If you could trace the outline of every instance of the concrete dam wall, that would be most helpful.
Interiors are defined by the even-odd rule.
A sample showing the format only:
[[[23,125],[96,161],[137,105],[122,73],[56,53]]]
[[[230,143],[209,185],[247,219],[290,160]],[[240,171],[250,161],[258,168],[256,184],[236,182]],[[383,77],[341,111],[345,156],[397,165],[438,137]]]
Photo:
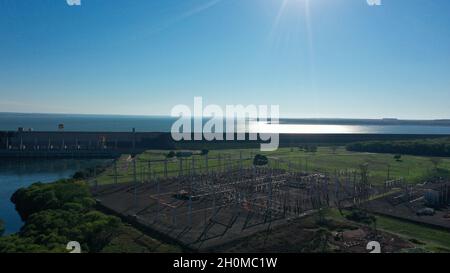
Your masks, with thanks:
[[[146,149],[166,147],[168,141],[167,134],[157,133],[127,132],[75,132],[53,131],[44,132],[42,131],[22,131],[6,132],[4,131],[0,133],[0,157],[7,158],[39,157],[60,158],[111,158],[119,156],[123,153],[136,153]]]
[[[148,149],[162,149],[166,150],[179,149],[234,149],[259,148],[260,141],[251,141],[247,140],[237,141],[182,141],[178,142],[173,140],[170,133],[150,132],[84,132],[62,131],[0,131],[0,158],[112,158],[117,157],[124,153],[138,153]],[[293,147],[307,143],[322,145],[344,145],[352,142],[374,140],[386,140],[391,141],[409,139],[438,138],[444,135],[416,135],[386,134],[280,134],[280,147]]]

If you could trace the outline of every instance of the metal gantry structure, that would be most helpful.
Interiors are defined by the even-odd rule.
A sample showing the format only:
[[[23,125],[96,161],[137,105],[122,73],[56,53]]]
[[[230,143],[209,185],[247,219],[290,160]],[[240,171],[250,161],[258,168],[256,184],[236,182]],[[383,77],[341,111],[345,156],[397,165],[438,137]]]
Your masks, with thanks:
[[[356,171],[348,172],[336,171],[332,176],[326,173],[308,173],[303,171],[301,162],[275,158],[271,158],[266,166],[252,166],[252,156],[246,158],[241,151],[238,157],[233,157],[229,154],[219,154],[215,157],[204,155],[200,157],[163,159],[146,161],[139,170],[136,166],[136,157],[127,160],[125,164],[131,163],[133,180],[123,184],[123,191],[133,195],[133,210],[136,217],[151,218],[154,224],[170,226],[174,229],[183,229],[198,234],[196,241],[201,242],[224,235],[231,229],[244,230],[263,225],[271,227],[273,222],[305,216],[323,208],[331,206],[338,201],[346,201],[350,205],[370,199],[372,186],[367,182],[367,177]],[[115,161],[113,168],[114,184],[120,185],[118,175],[118,165]],[[221,226],[222,232],[211,232]],[[123,168],[129,168],[126,164]]]

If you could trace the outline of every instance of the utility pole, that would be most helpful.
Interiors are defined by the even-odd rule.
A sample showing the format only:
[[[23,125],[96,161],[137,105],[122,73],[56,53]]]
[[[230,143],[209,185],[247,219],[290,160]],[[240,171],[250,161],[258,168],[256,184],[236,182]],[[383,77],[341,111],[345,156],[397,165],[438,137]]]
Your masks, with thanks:
[[[168,175],[168,174],[167,159],[165,159],[164,164],[164,175],[166,179]]]
[[[192,192],[192,190],[189,196],[188,211],[189,216],[187,217],[189,217],[188,222],[189,220],[189,227],[192,227],[192,194],[191,196]]]
[[[117,158],[114,162],[114,183],[116,184],[118,183],[118,179],[117,164]]]
[[[390,164],[388,164],[387,167],[387,180],[390,180]]]
[[[148,178],[150,182],[152,179],[152,171],[151,160],[149,160],[148,163]]]
[[[97,168],[98,167],[94,166],[94,177],[95,189],[97,192],[98,188],[97,173]]]
[[[136,133],[135,135],[136,131],[134,127],[132,130],[132,149],[133,155],[137,154],[135,153],[136,143],[136,136],[135,138]]]
[[[136,155],[133,155],[133,172],[134,188],[134,207],[137,213],[137,184],[136,167]]]
[[[241,150],[239,156],[240,156],[239,161],[239,166],[241,174],[242,174],[243,167],[243,163],[242,152]]]

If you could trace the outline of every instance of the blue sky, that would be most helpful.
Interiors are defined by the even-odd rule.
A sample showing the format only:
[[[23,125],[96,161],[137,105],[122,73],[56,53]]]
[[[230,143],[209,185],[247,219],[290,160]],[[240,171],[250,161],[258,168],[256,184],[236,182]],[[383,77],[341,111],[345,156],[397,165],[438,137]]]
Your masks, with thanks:
[[[287,117],[376,118],[391,117],[415,119],[450,118],[450,0],[382,0],[382,6],[369,6],[365,0],[93,0],[81,0],[82,6],[68,6],[65,0],[0,0],[0,112],[25,112],[160,115],[168,115],[173,106],[179,103],[193,105],[193,96],[203,96],[204,103],[220,104],[279,104],[281,115]]]

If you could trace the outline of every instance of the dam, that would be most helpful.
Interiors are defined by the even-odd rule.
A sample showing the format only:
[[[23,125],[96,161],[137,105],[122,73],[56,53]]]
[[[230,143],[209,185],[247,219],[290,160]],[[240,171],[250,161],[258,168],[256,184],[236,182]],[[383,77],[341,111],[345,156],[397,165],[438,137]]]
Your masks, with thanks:
[[[248,140],[224,141],[174,141],[169,132],[138,132],[134,129],[127,132],[91,131],[36,131],[19,129],[15,131],[0,131],[0,158],[115,158],[123,154],[136,154],[150,149],[163,150],[188,149],[194,150],[209,149],[254,148],[258,148],[262,140],[252,141]],[[442,137],[444,135],[416,134],[306,134],[280,134],[280,147],[293,147],[307,143],[322,145],[345,145],[352,142],[375,140],[389,140],[435,138]]]
[[[119,156],[123,153],[137,153],[146,149],[159,148],[167,142],[162,139],[163,134],[149,132],[147,133],[131,131],[132,132],[83,132],[45,131],[28,131],[19,130],[15,131],[6,131],[0,132],[0,158],[114,158]]]

